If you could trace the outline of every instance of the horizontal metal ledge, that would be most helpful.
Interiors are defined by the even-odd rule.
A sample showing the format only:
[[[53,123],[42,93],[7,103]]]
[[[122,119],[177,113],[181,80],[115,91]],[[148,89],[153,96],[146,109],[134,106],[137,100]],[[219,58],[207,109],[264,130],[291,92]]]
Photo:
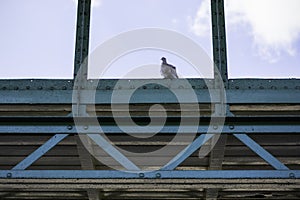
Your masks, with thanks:
[[[78,134],[77,127],[81,134],[99,134],[99,126],[81,126],[75,127],[68,125],[4,125],[0,125],[0,134],[61,134],[65,133],[70,134]],[[225,125],[222,130],[222,134],[246,133],[247,134],[268,134],[266,133],[275,134],[289,134],[300,133],[300,124],[288,125],[275,125],[235,125],[234,127],[231,125]],[[189,126],[181,126],[182,131],[178,132],[178,126],[171,125],[169,126],[163,126],[159,133],[162,134],[175,134],[180,133],[187,134],[191,133],[191,130],[198,130],[197,133],[207,133],[208,129],[208,125],[201,125],[197,127]],[[106,134],[125,134],[118,126],[110,125],[105,126],[101,126],[102,131]],[[154,134],[149,127],[143,131],[134,132],[140,134]],[[214,133],[214,131],[220,131],[220,127],[210,127],[211,133]],[[135,127],[126,126],[127,130],[134,130]]]
[[[0,90],[37,90],[35,89],[44,90],[66,90],[72,89],[74,84],[74,80],[58,79],[11,79],[9,80],[0,80]],[[150,81],[158,83],[163,83],[177,85],[185,85],[186,81],[187,80],[190,85],[197,89],[207,87],[211,87],[214,81],[213,79],[205,79],[193,78],[195,79],[178,79],[174,80],[160,79],[100,79],[97,85],[97,89],[101,89],[114,88],[114,87],[118,81],[124,88],[129,87],[136,86]],[[248,78],[244,79],[228,79],[229,89],[281,89],[296,89],[300,90],[300,79],[251,79]],[[99,80],[94,80],[90,79],[92,80],[88,80],[87,84],[92,86],[93,84]]]
[[[129,172],[113,170],[0,170],[0,178],[10,179],[27,178],[34,178],[65,179],[69,179],[76,178],[80,179],[84,178],[93,179],[117,179],[121,178],[144,179],[170,179],[174,178],[183,179],[211,179],[215,178],[230,179],[265,178],[300,179],[300,170],[183,170],[161,171],[149,171]]]
[[[0,116],[0,125],[6,124],[15,125],[29,123],[38,125],[38,123],[44,123],[44,125],[50,124],[53,125],[58,124],[62,124],[73,125],[75,119],[82,123],[84,122],[89,123],[95,118],[93,117],[72,117],[71,115],[67,116],[28,116]],[[300,124],[300,119],[298,115],[293,116],[277,115],[271,116],[234,116],[225,118],[225,122],[232,125],[237,124],[262,124],[274,124],[278,125],[284,123],[289,125],[294,124]],[[116,120],[126,123],[129,118],[136,122],[142,122],[146,123],[151,121],[149,116],[97,116],[97,120],[103,125],[113,124]],[[224,117],[214,117],[209,115],[205,116],[197,116],[166,116],[166,123],[179,123],[182,119],[187,120],[194,124],[194,120],[198,120],[201,124],[210,122],[213,117],[217,121],[223,121]],[[164,121],[165,117],[154,116],[150,118],[157,120]]]
[[[42,91],[38,90],[0,90],[0,104],[72,104],[72,90],[46,90]],[[300,104],[300,90],[271,90],[263,89],[261,90],[227,90],[227,103],[232,104],[256,104],[260,103],[265,104],[283,103]],[[178,99],[169,90],[165,89],[158,90],[152,89],[140,90],[134,94],[130,100],[130,103],[178,103]],[[81,102],[83,104],[102,104],[121,103],[128,104],[128,101],[122,100],[117,98],[112,101],[111,97],[112,93],[112,90],[98,90],[95,97],[95,100],[89,97],[89,95],[83,95]],[[206,89],[195,89],[195,93],[198,99],[196,103],[215,103],[221,102],[218,98],[219,90],[211,90],[210,92]],[[184,96],[189,94],[185,89],[176,89],[175,92]],[[193,100],[187,100],[179,103],[195,103]],[[211,98],[212,96],[216,98]]]
[[[47,90],[43,91],[37,90],[21,90],[17,91],[11,90],[0,90],[0,104],[69,104],[73,103],[72,98],[73,90]],[[163,89],[159,90],[151,89],[146,90],[138,90],[130,99],[130,103],[178,103],[178,99],[169,90]],[[89,90],[83,90],[82,95],[81,104],[109,104],[113,103],[124,104],[128,104],[128,101],[122,100],[124,96],[129,93],[130,90],[126,91],[123,90],[123,94],[119,94],[121,98],[112,99],[112,90],[98,90],[95,94],[95,99],[91,98],[93,91]],[[182,103],[195,103],[199,102],[204,103],[216,103],[220,101],[215,99],[217,98],[211,99],[211,95],[217,96],[218,92],[217,90],[213,90],[210,92],[207,90],[195,90],[195,93],[198,99],[198,100],[187,99],[184,101],[179,102]],[[172,91],[176,93],[180,96],[187,96],[191,93],[183,89],[175,89]]]
[[[257,134],[268,133],[277,134],[300,133],[300,119],[298,116],[290,117],[272,116],[274,117],[255,117],[247,116],[241,117],[211,118],[209,116],[200,118],[190,117],[168,117],[166,118],[154,117],[150,119],[156,121],[166,121],[166,123],[160,124],[154,124],[150,127],[146,127],[134,132],[142,134],[152,134],[157,131],[161,134],[177,134],[180,126],[180,133],[207,133],[208,129],[212,134],[213,132],[228,134],[238,133]],[[133,125],[127,121],[131,118],[135,123],[147,125],[150,121],[149,117],[134,117],[130,118],[126,117],[99,117],[96,119],[92,117],[86,117],[76,118],[76,126],[75,126],[73,117],[0,117],[0,134],[60,134],[64,133],[71,134],[76,134],[79,132],[83,134],[100,133],[101,129],[103,133],[112,134],[125,134],[120,127],[121,126],[128,130],[137,130],[137,125]],[[121,123],[119,126],[114,122],[116,120]],[[99,127],[96,120],[102,125],[100,130]],[[183,118],[185,122],[181,122]]]
[[[262,89],[270,89],[274,90],[287,89],[293,89],[300,90],[300,79],[293,79],[295,78],[289,79],[253,79],[248,78],[244,79],[230,79],[228,80],[229,88],[232,89],[245,89],[249,90]]]
[[[271,104],[278,103],[286,103],[299,104],[300,102],[300,90],[270,90],[262,89],[260,90],[227,90],[227,103],[234,104],[266,104],[273,103]]]

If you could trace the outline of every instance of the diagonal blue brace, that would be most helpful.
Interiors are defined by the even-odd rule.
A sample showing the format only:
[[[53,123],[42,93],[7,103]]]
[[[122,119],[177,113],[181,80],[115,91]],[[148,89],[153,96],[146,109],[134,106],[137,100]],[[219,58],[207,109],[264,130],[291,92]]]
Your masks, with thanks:
[[[106,140],[101,136],[97,134],[88,134],[89,137],[98,145],[107,153],[124,167],[127,169],[125,170],[134,171],[138,171],[141,169],[138,167],[131,161],[119,151],[114,147]]]
[[[36,161],[51,149],[61,141],[69,135],[70,134],[56,134],[45,143],[32,153],[19,163],[14,167],[13,166],[12,170],[24,170],[30,166],[30,165]]]
[[[233,135],[246,145],[253,151],[257,154],[276,169],[279,170],[289,170],[289,168],[287,167],[272,155],[263,148],[257,143],[248,136],[245,134],[235,134]]]
[[[216,134],[202,134],[183,150],[178,154],[162,168],[160,169],[163,170],[173,170],[186,159],[198,149]]]

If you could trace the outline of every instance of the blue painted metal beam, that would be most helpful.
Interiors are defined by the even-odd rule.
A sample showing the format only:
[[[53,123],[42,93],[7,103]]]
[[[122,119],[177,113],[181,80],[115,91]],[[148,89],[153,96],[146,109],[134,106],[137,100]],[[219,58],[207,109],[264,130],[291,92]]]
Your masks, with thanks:
[[[13,170],[23,170],[27,168],[33,163],[36,161],[46,153],[52,148],[69,135],[70,134],[56,134],[45,143],[32,153],[19,163],[14,167],[13,166]]]
[[[187,179],[206,179],[221,178],[225,179],[250,178],[281,178],[285,179],[294,178],[300,178],[300,170],[182,170],[160,171],[150,171],[128,172],[113,170],[0,170],[0,178],[12,178],[10,179],[19,178],[41,178],[52,179],[56,178],[63,179],[63,178],[68,179],[74,178],[83,179],[87,178],[90,179],[111,179],[134,178],[148,178],[152,179],[159,178],[166,179],[170,178]]]
[[[246,79],[230,79],[229,82],[229,89],[236,90],[267,90],[269,89],[277,91],[288,90],[300,90],[300,79],[253,79],[250,78]]]
[[[300,124],[272,125],[237,125],[225,125],[223,128],[222,134],[226,134],[241,133],[241,132],[249,134],[283,134],[281,133],[290,134],[300,134]],[[0,125],[0,135],[3,134],[53,134],[60,133],[77,134],[76,128],[70,125],[10,125]],[[108,125],[106,126],[101,126],[103,131],[108,134],[118,134],[123,133],[119,127],[115,126]],[[178,133],[178,126],[172,125],[166,125],[161,129],[160,134],[174,134]],[[98,127],[94,126],[90,126],[86,134],[97,134],[99,129]],[[207,133],[208,125],[199,125],[197,133]],[[153,132],[141,132],[141,134],[150,134]],[[190,134],[188,131],[184,132],[180,132],[182,133]],[[187,127],[182,129],[188,130],[189,128]],[[84,127],[80,128],[83,129]]]
[[[227,102],[227,103],[234,104],[275,104],[279,103],[284,104],[284,103],[291,104],[299,104],[300,98],[300,90],[283,90],[261,89],[251,89],[245,90],[247,89],[232,90],[228,89],[230,90],[226,90]]]
[[[72,90],[47,90],[43,91],[37,90],[29,90],[31,91],[24,90],[20,90],[16,91],[12,90],[0,90],[0,104],[72,104]],[[130,101],[130,103],[178,103],[178,100],[171,94],[169,90],[162,89],[160,90],[150,89],[148,90],[140,90],[133,95]],[[82,103],[87,104],[95,103],[98,104],[109,104],[112,102],[111,97],[113,90],[104,90],[102,91],[98,90],[95,96],[95,100],[88,97],[91,95],[86,95],[83,93],[87,93],[90,91],[82,91],[83,95],[82,99]],[[216,103],[216,101],[211,99],[208,90],[195,90],[199,102],[206,103]],[[129,102],[125,102],[119,101],[119,103],[127,103]],[[212,93],[216,93],[216,91],[212,91]],[[190,101],[186,103],[191,103]],[[184,92],[181,93],[184,95]]]
[[[279,170],[289,170],[289,168],[287,167],[272,155],[263,148],[248,136],[245,134],[235,134],[233,135],[246,145],[253,151],[257,154],[276,169]]]
[[[257,89],[249,90],[245,90],[241,89],[237,90],[230,89],[226,91],[227,103],[232,104],[255,104],[259,103],[264,104],[284,103],[289,104],[300,104],[300,90],[296,90],[292,89],[288,90]],[[0,104],[57,104],[72,104],[72,90],[46,90],[42,91],[38,90],[0,90]],[[134,94],[134,95],[130,102],[133,103],[177,103],[177,99],[170,95],[165,94],[170,91],[163,89],[159,90],[151,89],[146,90],[141,90]],[[110,104],[111,100],[112,90],[98,90],[96,94],[95,103],[98,104]],[[217,103],[217,101],[210,99],[208,90],[204,89],[196,89],[195,92],[197,96],[199,103]],[[83,98],[83,103],[93,103],[91,99],[87,98]],[[217,94],[218,91],[212,90],[212,94]]]

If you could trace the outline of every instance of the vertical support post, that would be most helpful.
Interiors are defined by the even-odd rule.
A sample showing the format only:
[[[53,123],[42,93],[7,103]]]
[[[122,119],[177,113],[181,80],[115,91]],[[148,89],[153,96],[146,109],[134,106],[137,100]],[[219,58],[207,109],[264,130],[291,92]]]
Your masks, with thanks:
[[[78,135],[75,135],[75,139],[77,144],[77,149],[81,165],[81,168],[84,170],[95,170],[95,166],[94,161],[92,157],[88,151],[84,146]],[[89,200],[100,200],[100,191],[99,191],[96,189],[87,189],[87,193],[89,198]]]
[[[222,164],[224,159],[226,143],[227,141],[227,136],[226,134],[222,134],[218,140],[214,147],[210,153],[209,164],[209,170],[222,170]],[[219,188],[209,188],[205,190],[205,195],[207,200],[216,200],[218,197]]]
[[[87,80],[88,67],[88,63],[89,41],[90,16],[91,8],[91,0],[78,0],[77,17],[76,41],[75,53],[74,70],[74,80],[77,76],[77,74],[80,74],[78,81],[84,85]],[[93,169],[94,167],[91,157],[87,151],[83,146],[77,137],[77,142],[78,150],[81,162],[83,169]],[[81,88],[76,88],[78,89],[78,93],[77,112],[85,115],[86,111],[86,106],[80,104],[81,92]],[[98,190],[94,189],[88,189],[87,192],[90,200],[100,200],[100,194]]]
[[[219,71],[225,87],[226,89],[228,86],[228,78],[227,61],[226,40],[225,22],[224,9],[224,0],[211,0],[211,4],[212,26],[212,31],[213,51],[213,55],[214,63]],[[216,77],[216,70],[215,72],[215,79]]]
[[[224,0],[211,0],[211,9],[212,31],[213,52],[214,68],[214,73],[215,89],[220,89],[220,100],[221,104],[225,104],[225,97],[226,95],[223,88],[217,88],[223,84],[218,84],[223,82],[225,89],[228,88],[228,73],[227,64],[226,41],[225,21],[224,8]],[[227,138],[227,136],[222,136],[218,142],[220,146],[219,147],[215,146],[210,155],[210,169],[216,169],[220,170],[222,167],[222,165]],[[213,116],[218,117],[222,113],[226,113],[226,117],[227,116],[231,115],[229,108],[229,105],[223,106],[219,104],[215,104],[215,111]],[[218,195],[218,187],[213,189],[206,189],[205,192],[206,199],[213,200],[217,199]]]
[[[78,0],[77,17],[76,41],[75,50],[74,72],[74,78],[76,77],[81,65],[82,65],[85,59],[87,58],[89,50],[89,34],[90,22],[91,4],[91,0]],[[87,61],[86,64],[87,66]]]
[[[81,100],[81,90],[85,88],[84,87],[87,82],[88,64],[89,40],[90,17],[91,9],[91,0],[78,0],[77,19],[76,42],[75,52],[74,71],[74,79],[79,83],[78,85],[80,86],[77,90],[77,116],[85,116],[86,112],[86,105],[82,105],[80,104]],[[77,75],[79,77],[76,79]],[[74,112],[73,115],[74,117]]]

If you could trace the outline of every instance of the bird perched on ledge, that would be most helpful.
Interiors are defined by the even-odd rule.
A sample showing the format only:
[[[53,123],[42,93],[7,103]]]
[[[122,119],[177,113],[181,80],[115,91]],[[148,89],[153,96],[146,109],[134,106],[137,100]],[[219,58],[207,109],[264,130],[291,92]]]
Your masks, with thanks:
[[[178,76],[176,72],[176,67],[172,65],[167,63],[167,61],[165,57],[162,57],[161,60],[162,60],[161,69],[161,75],[166,79],[178,79]]]

